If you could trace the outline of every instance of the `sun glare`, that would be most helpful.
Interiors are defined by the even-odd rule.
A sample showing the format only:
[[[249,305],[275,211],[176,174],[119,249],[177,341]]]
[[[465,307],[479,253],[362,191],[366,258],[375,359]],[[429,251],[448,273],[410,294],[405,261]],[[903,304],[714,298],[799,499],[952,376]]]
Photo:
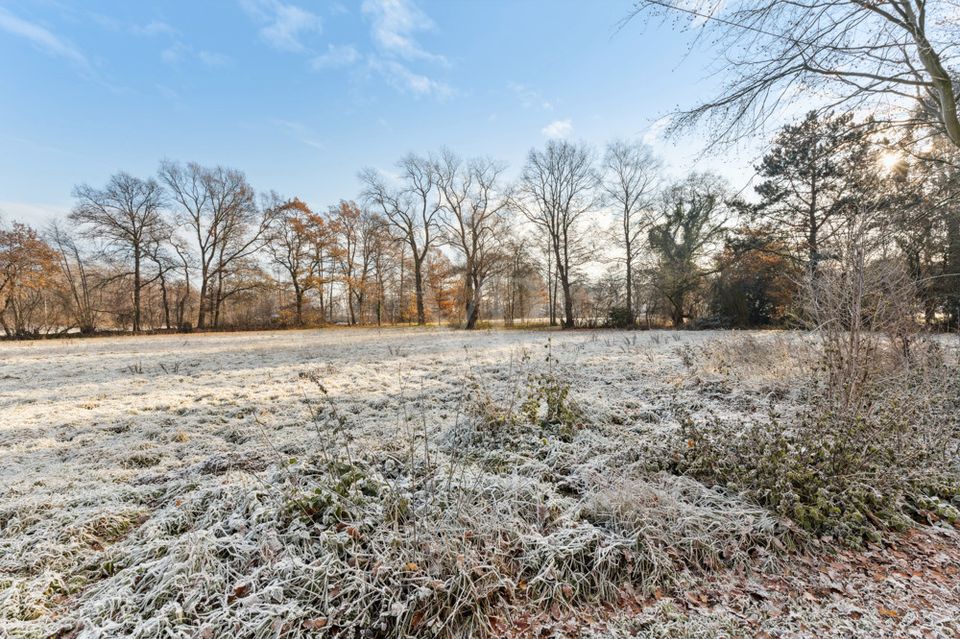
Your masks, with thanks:
[[[880,163],[884,171],[888,173],[892,171],[902,162],[902,158],[899,153],[892,151],[887,151],[882,154],[880,158]]]

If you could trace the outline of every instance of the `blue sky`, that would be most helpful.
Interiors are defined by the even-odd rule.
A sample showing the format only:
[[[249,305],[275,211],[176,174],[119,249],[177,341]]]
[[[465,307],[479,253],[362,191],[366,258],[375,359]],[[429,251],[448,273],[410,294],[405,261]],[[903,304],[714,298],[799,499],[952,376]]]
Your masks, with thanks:
[[[318,209],[357,195],[357,170],[367,165],[387,169],[407,151],[428,152],[446,145],[464,155],[487,155],[506,161],[516,174],[528,150],[555,135],[599,145],[616,136],[651,140],[677,174],[690,167],[698,148],[696,139],[668,143],[656,135],[663,116],[712,92],[706,51],[688,54],[689,37],[666,26],[631,23],[621,30],[616,27],[631,4],[626,0],[583,2],[560,0],[379,0],[351,1],[222,0],[149,2],[131,1],[0,0],[0,145],[0,210],[4,216],[37,224],[69,210],[74,183],[101,185],[118,169],[144,176],[153,175],[161,158],[227,165],[244,170],[255,188],[300,197]],[[738,189],[746,182],[751,156],[699,164],[724,172]]]

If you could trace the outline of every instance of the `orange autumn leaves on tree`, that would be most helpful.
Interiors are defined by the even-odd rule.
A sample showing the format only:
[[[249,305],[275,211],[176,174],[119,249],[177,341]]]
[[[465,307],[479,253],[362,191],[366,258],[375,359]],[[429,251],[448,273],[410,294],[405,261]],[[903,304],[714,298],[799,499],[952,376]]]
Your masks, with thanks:
[[[433,251],[428,257],[426,272],[426,282],[433,295],[433,300],[436,309],[438,324],[441,319],[450,319],[462,308],[461,299],[462,295],[459,285],[461,278],[458,270],[447,256],[439,251]]]
[[[44,295],[54,287],[59,274],[56,252],[31,228],[21,223],[13,223],[9,229],[0,229],[0,323],[8,336],[26,336],[36,332],[36,322],[46,320],[38,316],[43,312]]]
[[[744,227],[736,230],[733,236],[729,238],[720,254],[715,259],[718,275],[712,286],[711,304],[713,313],[725,318],[734,326],[741,327],[781,324],[790,313],[797,295],[797,283],[801,277],[801,272],[794,261],[789,258],[789,248],[781,242],[772,239],[762,231]]]
[[[306,295],[311,291],[317,290],[322,293],[322,286],[325,280],[321,277],[324,257],[329,252],[330,240],[327,225],[322,218],[313,212],[308,205],[298,198],[282,201],[277,198],[269,210],[272,220],[265,247],[273,263],[283,270],[293,290],[294,300],[292,318],[296,326],[304,325],[304,310]]]
[[[375,266],[377,255],[383,248],[382,236],[386,233],[386,223],[382,218],[350,201],[341,201],[337,207],[331,207],[329,214],[330,226],[336,239],[333,251],[333,256],[338,268],[339,279],[345,288],[349,323],[353,325],[359,323],[364,316],[364,309],[370,302],[370,296],[376,292]]]

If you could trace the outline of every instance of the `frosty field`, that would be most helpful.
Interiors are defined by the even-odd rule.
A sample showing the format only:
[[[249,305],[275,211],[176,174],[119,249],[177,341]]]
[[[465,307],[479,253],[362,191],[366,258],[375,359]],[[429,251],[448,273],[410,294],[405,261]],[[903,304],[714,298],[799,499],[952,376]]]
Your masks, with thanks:
[[[747,421],[774,412],[788,415],[798,402],[791,383],[809,343],[801,336],[779,333],[382,330],[326,330],[62,340],[0,344],[0,637],[259,637],[350,636],[360,627],[371,636],[449,636],[549,632],[574,636],[960,637],[957,538],[952,529],[913,531],[888,548],[831,553],[793,549],[798,539],[787,523],[735,497],[663,470],[680,419],[710,411],[723,418]],[[484,420],[522,413],[532,378],[567,382],[576,414],[569,429],[490,428]]]

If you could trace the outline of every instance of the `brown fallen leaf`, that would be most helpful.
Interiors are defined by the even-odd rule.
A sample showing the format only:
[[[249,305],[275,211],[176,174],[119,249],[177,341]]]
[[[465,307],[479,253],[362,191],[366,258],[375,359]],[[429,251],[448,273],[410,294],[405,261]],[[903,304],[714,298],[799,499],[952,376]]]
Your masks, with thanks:
[[[700,607],[701,603],[699,597],[695,594],[690,592],[686,592],[685,597],[686,601],[691,605],[696,607]]]
[[[418,610],[414,615],[411,620],[410,625],[411,629],[415,629],[419,627],[422,623],[425,616],[423,610]]]
[[[327,624],[327,618],[323,617],[317,617],[317,618],[305,620],[303,624],[304,629],[313,630],[320,629],[324,628]]]
[[[238,599],[242,599],[248,595],[250,591],[250,584],[241,584],[234,587],[233,591],[228,595],[227,599],[227,603],[231,604]]]

